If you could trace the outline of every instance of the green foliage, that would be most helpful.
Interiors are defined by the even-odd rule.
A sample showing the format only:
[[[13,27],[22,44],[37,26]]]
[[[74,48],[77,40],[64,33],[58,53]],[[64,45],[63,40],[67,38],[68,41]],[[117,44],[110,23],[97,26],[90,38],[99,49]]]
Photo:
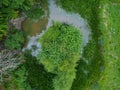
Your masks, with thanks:
[[[8,28],[8,23],[11,18],[15,18],[19,16],[17,15],[19,15],[21,11],[28,11],[34,3],[34,0],[1,0],[0,3],[0,40],[5,36],[7,36]]]
[[[91,12],[92,8],[93,7],[97,7],[98,5],[99,0],[88,0],[90,1],[86,0],[81,0],[77,1],[73,0],[57,0],[57,3],[63,8],[67,11],[69,12],[73,12],[78,13],[83,17],[89,19],[91,18],[92,10]]]
[[[27,13],[28,18],[35,20],[39,20],[40,18],[44,13],[44,11],[40,8],[31,8]]]
[[[6,25],[0,25],[0,41],[1,41],[3,36],[7,36],[7,32],[8,26]]]
[[[40,42],[42,45],[42,51],[38,54],[37,58],[40,64],[41,63],[42,63],[47,71],[50,72],[57,74],[58,76],[55,77],[54,82],[54,86],[55,90],[61,90],[61,82],[64,88],[63,90],[69,90],[72,82],[75,77],[75,66],[77,65],[76,63],[80,58],[81,42],[82,42],[81,35],[80,31],[76,28],[72,26],[67,25],[67,24],[56,23],[51,27],[50,27],[46,33],[40,38]],[[65,84],[62,83],[67,83],[67,86],[65,86]],[[64,78],[65,80],[62,79]],[[61,74],[62,76],[61,78]]]
[[[10,50],[15,49],[21,49],[22,46],[24,42],[24,36],[22,31],[16,31],[16,32],[8,36],[8,37],[5,42],[5,47],[6,45],[7,49],[12,49]]]
[[[5,84],[4,87],[5,85],[5,90],[32,90],[30,86],[26,83],[26,74],[27,76],[26,71],[24,66],[21,66],[21,67],[17,69],[13,72],[11,72],[10,76],[11,74],[11,80],[7,82],[3,83]]]
[[[120,0],[109,0],[110,2],[115,3],[120,3]]]
[[[103,71],[104,67],[103,64],[104,66],[104,62],[102,61],[98,61],[98,59],[94,59],[97,54],[96,53],[96,45],[94,40],[90,40],[86,46],[85,46],[83,51],[82,56],[79,62],[78,61],[78,66],[76,68],[77,70],[76,77],[72,85],[72,86],[71,90],[84,90],[88,89],[89,90],[94,90],[94,83],[95,85],[97,81],[100,77],[100,73]]]
[[[73,79],[75,79],[75,73],[71,72],[72,73],[68,73],[62,72],[63,73],[59,73],[59,75],[54,78],[53,81],[55,89],[56,90],[70,90],[70,89],[72,85]]]
[[[43,7],[45,7],[44,5],[48,2],[45,0],[35,0],[35,1],[34,5],[30,8],[31,9],[26,12],[26,13],[29,19],[31,19],[36,22],[41,18],[42,15],[43,17],[44,13]],[[46,8],[44,8],[44,9],[45,9]]]
[[[51,73],[49,73],[44,69],[43,65],[39,64],[38,63],[35,57],[32,57],[29,52],[31,51],[29,51],[25,53],[25,59],[26,61],[25,66],[28,73],[27,79],[26,80],[33,89],[38,90],[53,90],[53,85],[52,80],[55,75]]]
[[[42,43],[42,49],[43,49],[42,51],[37,57],[41,63],[44,63],[46,68],[48,67],[52,67],[50,68],[48,68],[50,72],[53,71],[51,72],[57,73],[57,71],[60,71],[59,67],[57,66],[63,63],[68,63],[68,65],[71,63],[76,63],[77,60],[75,59],[76,60],[71,60],[73,57],[74,59],[77,54],[78,56],[79,57],[81,45],[81,36],[80,31],[72,26],[63,25],[58,23],[53,26],[54,27],[49,28],[47,32],[41,37],[43,38],[40,38],[40,42]]]
[[[34,0],[18,0],[20,1],[16,0],[3,0],[5,1],[0,1],[0,7],[5,7],[3,6],[8,7],[12,9],[16,9],[25,10],[31,9],[29,8],[34,4]]]

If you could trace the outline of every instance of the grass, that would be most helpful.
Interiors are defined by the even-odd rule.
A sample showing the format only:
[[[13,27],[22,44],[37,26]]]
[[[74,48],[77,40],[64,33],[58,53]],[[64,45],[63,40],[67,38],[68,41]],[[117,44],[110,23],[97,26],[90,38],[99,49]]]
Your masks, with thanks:
[[[119,38],[120,34],[120,27],[119,23],[120,19],[120,3],[111,3],[107,4],[104,4],[102,9],[100,26],[101,30],[102,30],[103,36],[102,35],[104,42],[104,52],[103,56],[104,54],[105,65],[105,69],[99,81],[99,86],[100,90],[120,90],[120,62],[119,57],[120,59],[120,42]]]

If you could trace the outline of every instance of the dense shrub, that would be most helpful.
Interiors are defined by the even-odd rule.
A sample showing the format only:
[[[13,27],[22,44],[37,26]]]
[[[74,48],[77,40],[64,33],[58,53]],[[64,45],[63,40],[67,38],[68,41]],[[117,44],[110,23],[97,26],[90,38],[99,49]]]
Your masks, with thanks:
[[[25,56],[26,64],[25,62],[26,71],[28,72],[27,79],[26,80],[33,89],[38,90],[53,90],[53,86],[52,79],[53,79],[55,75],[51,73],[49,73],[44,69],[43,65],[39,64],[36,58],[31,56],[30,52],[29,54],[30,51],[26,51]]]
[[[39,20],[40,18],[44,13],[44,11],[40,8],[33,8],[27,12],[27,13],[28,18],[35,20]]]
[[[21,49],[22,46],[24,42],[24,36],[22,31],[17,31],[14,33],[9,35],[5,42],[5,47],[6,45],[7,49],[12,49],[10,50],[15,49]]]
[[[38,54],[37,58],[40,64],[41,63],[42,63],[47,71],[50,72],[57,74],[57,75],[53,80],[55,90],[69,90],[72,84],[72,82],[75,77],[75,68],[77,64],[76,63],[80,58],[81,43],[82,41],[80,32],[81,31],[76,28],[72,26],[70,26],[66,24],[55,23],[52,27],[50,27],[46,33],[40,38],[40,42],[42,45],[42,51]]]

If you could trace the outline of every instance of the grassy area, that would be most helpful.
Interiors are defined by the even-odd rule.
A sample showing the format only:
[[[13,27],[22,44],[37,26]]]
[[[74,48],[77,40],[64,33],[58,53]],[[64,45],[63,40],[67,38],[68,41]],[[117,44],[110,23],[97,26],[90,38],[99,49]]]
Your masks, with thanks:
[[[110,3],[108,4],[109,3],[102,5],[103,9],[102,7],[102,12],[100,16],[101,16],[100,28],[101,28],[103,34],[102,38],[103,36],[104,48],[104,52],[103,52],[105,63],[105,69],[99,81],[99,86],[100,90],[120,90],[120,59],[119,61],[120,57],[120,38],[119,40],[120,33],[120,29],[119,31],[120,27],[119,23],[120,21],[120,3]]]

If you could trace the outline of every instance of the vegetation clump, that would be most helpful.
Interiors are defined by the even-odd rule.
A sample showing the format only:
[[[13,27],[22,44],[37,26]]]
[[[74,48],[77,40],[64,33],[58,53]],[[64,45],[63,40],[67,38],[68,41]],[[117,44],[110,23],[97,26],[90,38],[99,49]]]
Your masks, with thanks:
[[[22,47],[24,42],[24,36],[22,31],[17,31],[16,29],[15,32],[9,35],[5,42],[5,47],[6,45],[7,49],[13,50],[14,49],[19,49],[19,51]]]
[[[53,90],[53,84],[52,80],[55,76],[55,74],[50,73],[45,70],[43,65],[38,63],[37,59],[35,58],[37,57],[33,57],[30,53],[30,51],[26,51],[25,54],[25,60],[26,60],[25,64],[25,68],[28,74],[27,73],[27,77],[26,82],[30,85],[32,89],[39,90]]]
[[[81,50],[82,40],[80,30],[72,26],[67,25],[67,24],[56,23],[51,27],[50,27],[44,35],[39,40],[42,45],[42,50],[37,56],[37,60],[38,58],[39,63],[42,63],[47,71],[58,75],[53,79],[54,90],[69,90],[71,87],[73,81],[75,77],[76,68],[75,70],[76,64],[80,58],[80,54]]]
[[[34,8],[30,9],[27,13],[28,18],[35,20],[39,20],[40,18],[44,13],[44,11],[40,8]]]

